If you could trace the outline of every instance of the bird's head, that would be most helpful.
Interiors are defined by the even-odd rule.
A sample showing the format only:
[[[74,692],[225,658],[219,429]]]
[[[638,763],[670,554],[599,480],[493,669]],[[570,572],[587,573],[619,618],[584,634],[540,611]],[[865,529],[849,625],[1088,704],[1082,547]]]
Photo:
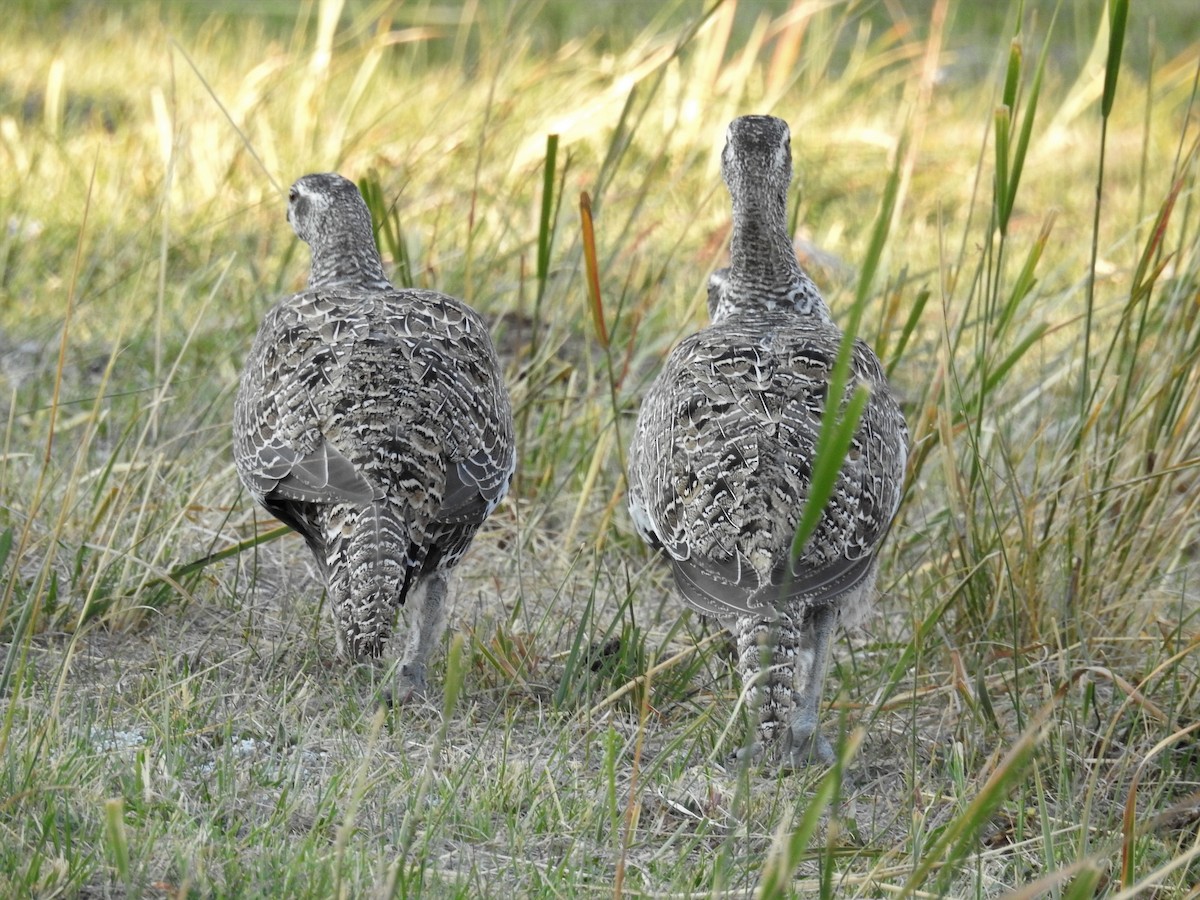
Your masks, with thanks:
[[[292,185],[289,194],[287,218],[298,237],[308,244],[312,252],[312,266],[308,283],[309,288],[339,284],[384,291],[390,288],[375,241],[370,212],[356,184],[336,173],[318,173],[303,176]]]
[[[736,118],[729,125],[721,160],[721,174],[735,200],[749,192],[766,192],[785,196],[792,177],[792,163],[789,128],[786,122],[776,117],[761,115],[753,115]]]
[[[349,230],[360,231],[365,227],[367,235],[371,233],[370,214],[356,184],[335,172],[303,175],[291,187],[289,192],[287,218],[295,233],[312,248],[317,249],[332,236]]]

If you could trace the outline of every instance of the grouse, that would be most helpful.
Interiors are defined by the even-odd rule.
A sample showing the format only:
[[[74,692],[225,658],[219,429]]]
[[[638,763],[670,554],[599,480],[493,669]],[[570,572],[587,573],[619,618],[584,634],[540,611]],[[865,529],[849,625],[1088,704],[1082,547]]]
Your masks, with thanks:
[[[381,656],[399,606],[409,606],[411,633],[398,670],[400,700],[424,691],[427,659],[442,633],[449,577],[484,521],[506,494],[515,468],[514,430],[510,403],[489,332],[479,315],[461,301],[434,291],[394,288],[385,275],[367,207],[355,184],[336,173],[304,175],[290,188],[287,217],[296,234],[311,247],[312,263],[306,289],[278,301],[263,319],[242,373],[234,411],[234,456],[241,481],[263,508],[303,536],[326,582],[340,653],[350,661]]]
[[[800,267],[787,228],[787,193],[792,175],[789,126],[770,116],[745,116],[730,123],[720,165],[733,208],[729,268],[715,271],[708,284],[709,327],[686,338],[674,349],[643,400],[628,458],[628,504],[638,534],[670,560],[677,589],[689,604],[726,622],[735,634],[745,695],[757,713],[755,753],[768,750],[786,767],[834,760],[833,748],[819,730],[818,715],[831,635],[840,617],[866,602],[874,589],[878,550],[899,505],[908,447],[907,426],[875,353],[859,339],[853,343],[846,397],[861,383],[870,395],[815,532],[795,555],[792,545],[809,494],[822,418],[843,335],[813,282]]]

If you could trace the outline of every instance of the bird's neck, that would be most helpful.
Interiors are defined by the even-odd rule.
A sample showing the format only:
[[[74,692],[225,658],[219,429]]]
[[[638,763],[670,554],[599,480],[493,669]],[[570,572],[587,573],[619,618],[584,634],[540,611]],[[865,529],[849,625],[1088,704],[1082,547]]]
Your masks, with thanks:
[[[375,244],[374,237],[369,228],[352,228],[329,236],[318,246],[312,246],[312,264],[308,285],[310,289],[340,285],[378,289],[388,289],[392,286],[384,271],[382,260]]]
[[[786,196],[781,193],[755,191],[740,193],[733,201],[733,222],[730,243],[730,265],[724,290],[725,301],[720,305],[723,314],[749,308],[768,309],[790,309],[802,314],[815,316],[827,322],[831,321],[830,314],[815,285],[799,265],[787,226]]]

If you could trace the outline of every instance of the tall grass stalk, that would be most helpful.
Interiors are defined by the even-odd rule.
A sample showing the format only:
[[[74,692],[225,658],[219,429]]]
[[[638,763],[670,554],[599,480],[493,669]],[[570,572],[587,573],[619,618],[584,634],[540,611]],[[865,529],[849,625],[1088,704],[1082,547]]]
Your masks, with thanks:
[[[1096,267],[1100,236],[1100,222],[1109,118],[1112,113],[1125,38],[1125,29],[1128,13],[1128,0],[1109,0],[1106,8],[1108,19],[1108,45],[1101,112],[1101,119],[1091,249],[1084,323],[1082,365],[1080,384],[1080,420],[1085,422],[1093,398],[1090,374],[1090,349],[1094,312]]]

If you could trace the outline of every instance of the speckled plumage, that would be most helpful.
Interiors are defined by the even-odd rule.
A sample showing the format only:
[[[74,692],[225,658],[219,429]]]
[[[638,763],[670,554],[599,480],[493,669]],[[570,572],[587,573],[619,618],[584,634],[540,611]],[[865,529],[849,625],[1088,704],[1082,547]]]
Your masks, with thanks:
[[[448,575],[463,556],[480,526],[506,493],[515,467],[512,413],[495,352],[483,320],[460,300],[431,291],[394,288],[385,276],[364,201],[354,184],[336,174],[311,174],[298,179],[289,195],[288,220],[313,252],[308,288],[278,302],[265,316],[247,359],[234,407],[234,453],[238,474],[263,508],[303,535],[326,579],[340,650],[349,659],[381,656],[399,606],[412,605],[412,632],[400,669],[404,690],[422,690],[426,657],[441,634]]]
[[[739,667],[749,698],[758,708],[758,742],[776,748],[786,763],[801,764],[813,756],[828,763],[833,751],[816,726],[829,639],[838,617],[866,601],[874,587],[877,551],[899,503],[907,451],[907,428],[877,358],[864,342],[854,341],[849,389],[860,383],[870,387],[870,399],[818,527],[790,566],[790,548],[807,499],[829,382],[842,337],[818,291],[799,266],[786,225],[786,192],[791,179],[790,135],[786,123],[772,117],[748,115],[731,123],[721,165],[734,204],[729,268],[716,271],[707,286],[712,325],[677,345],[643,401],[628,459],[629,507],[639,534],[669,558],[679,591],[690,604],[729,623],[738,641]]]

